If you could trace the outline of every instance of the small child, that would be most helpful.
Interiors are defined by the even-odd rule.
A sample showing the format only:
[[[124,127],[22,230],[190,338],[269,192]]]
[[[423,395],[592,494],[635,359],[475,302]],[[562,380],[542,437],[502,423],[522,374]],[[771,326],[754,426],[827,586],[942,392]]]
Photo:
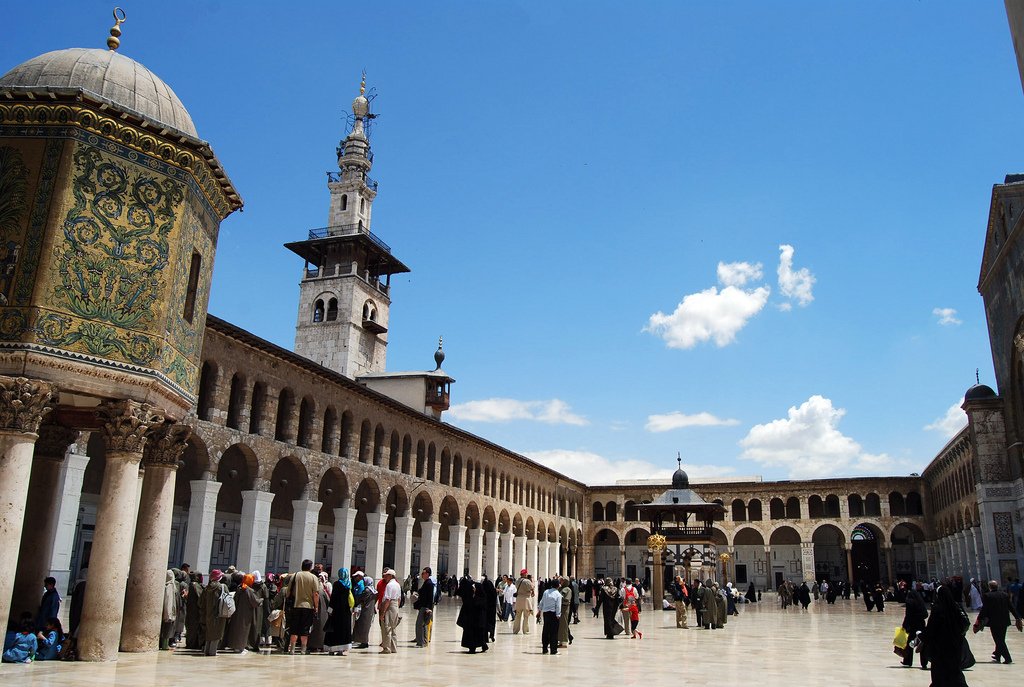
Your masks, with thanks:
[[[36,660],[55,660],[60,658],[61,651],[64,640],[64,635],[60,621],[57,617],[52,617],[46,623],[44,631],[37,634],[37,651]]]
[[[635,599],[630,599],[628,611],[632,628],[634,638],[642,639],[642,633],[637,629],[640,617],[640,608]]]
[[[13,645],[4,651],[2,657],[2,662],[9,663],[31,663],[37,651],[37,639],[31,621],[26,621],[21,624],[19,631],[14,638]]]

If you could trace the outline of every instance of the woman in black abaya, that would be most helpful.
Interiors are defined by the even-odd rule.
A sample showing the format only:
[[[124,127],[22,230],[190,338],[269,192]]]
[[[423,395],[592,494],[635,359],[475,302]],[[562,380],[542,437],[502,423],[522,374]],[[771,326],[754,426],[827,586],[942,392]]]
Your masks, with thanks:
[[[478,648],[487,652],[487,633],[484,616],[486,609],[486,604],[482,585],[473,583],[469,578],[463,578],[459,584],[458,595],[462,602],[456,624],[463,629],[461,645],[469,650],[470,655],[476,653]]]
[[[603,616],[604,628],[604,633],[607,639],[613,639],[618,632],[615,630],[621,631],[621,626],[616,628],[617,623],[616,618],[620,604],[618,588],[611,579],[606,579],[604,584],[598,591]]]
[[[923,635],[927,653],[927,659],[931,664],[931,687],[967,687],[961,666],[963,647],[965,640],[964,635],[971,623],[954,598],[948,586],[943,585],[938,588],[935,601]]]

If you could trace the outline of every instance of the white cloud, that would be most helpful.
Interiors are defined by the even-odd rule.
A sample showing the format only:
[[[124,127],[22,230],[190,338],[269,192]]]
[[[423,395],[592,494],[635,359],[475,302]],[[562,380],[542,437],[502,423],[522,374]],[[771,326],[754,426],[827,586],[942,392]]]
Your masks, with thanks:
[[[904,464],[884,454],[871,454],[864,452],[860,444],[838,430],[838,424],[847,411],[834,408],[831,400],[815,394],[800,406],[789,408],[787,417],[752,427],[740,444],[744,449],[740,457],[758,462],[765,466],[786,468],[790,478],[805,479],[854,474],[882,474],[902,471]]]
[[[677,467],[675,461],[666,461],[666,465],[656,465],[648,461],[637,459],[624,459],[614,460],[589,451],[556,449],[556,450],[527,451],[522,454],[533,460],[560,473],[588,484],[611,484],[618,480],[663,479],[668,481]],[[689,465],[684,463],[682,467],[690,477],[720,477],[734,473],[733,468],[727,466]]]
[[[932,312],[938,319],[938,324],[945,326],[959,325],[963,322],[955,316],[957,315],[957,310],[952,308],[934,308]]]
[[[814,300],[812,289],[816,279],[806,267],[794,271],[792,266],[794,249],[791,245],[783,244],[779,246],[780,260],[777,272],[779,286],[782,293],[789,298],[796,301],[800,306],[804,307]]]
[[[717,268],[717,274],[719,282],[725,286],[732,286],[741,287],[745,285],[750,281],[762,280],[763,274],[762,263],[757,263],[753,264],[745,262],[739,262],[727,263],[719,262]]]
[[[967,424],[967,415],[961,407],[964,401],[961,399],[953,404],[946,412],[943,417],[938,418],[932,423],[925,426],[924,429],[939,432],[945,439],[950,439],[962,430]]]
[[[533,401],[525,401],[503,398],[493,398],[453,405],[448,412],[449,417],[457,420],[471,422],[491,422],[498,423],[519,420],[534,421],[550,424],[564,424],[582,426],[590,423],[585,418],[572,412],[570,406],[562,400],[557,399]]]
[[[737,334],[755,314],[761,311],[767,302],[770,292],[768,287],[762,286],[750,291],[734,286],[726,286],[720,290],[714,287],[684,297],[672,314],[667,315],[660,311],[650,316],[648,324],[644,330],[662,337],[670,348],[690,349],[702,342],[713,339],[717,346],[723,347],[733,342]]]
[[[727,426],[733,426],[739,424],[739,420],[719,418],[713,414],[702,412],[690,415],[676,411],[665,414],[657,414],[648,416],[645,429],[650,432],[664,432],[682,428],[698,426],[704,427]]]

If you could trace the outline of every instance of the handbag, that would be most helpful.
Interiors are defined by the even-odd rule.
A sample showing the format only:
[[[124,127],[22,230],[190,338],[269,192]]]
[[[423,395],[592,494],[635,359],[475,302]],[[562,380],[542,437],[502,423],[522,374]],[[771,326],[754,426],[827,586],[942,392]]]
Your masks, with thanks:
[[[908,634],[902,626],[896,628],[893,640],[894,646],[902,650],[906,648],[908,641]]]

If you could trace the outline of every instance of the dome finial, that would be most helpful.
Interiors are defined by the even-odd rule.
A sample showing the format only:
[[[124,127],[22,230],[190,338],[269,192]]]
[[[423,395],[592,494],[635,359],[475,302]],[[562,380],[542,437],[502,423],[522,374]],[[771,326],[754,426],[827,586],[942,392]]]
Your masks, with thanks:
[[[120,37],[122,33],[119,26],[126,21],[126,15],[123,9],[119,7],[115,7],[112,14],[115,20],[115,24],[110,30],[110,34],[106,42],[109,50],[116,51],[120,44]]]
[[[445,359],[445,355],[443,351],[443,337],[439,337],[438,350],[434,353],[434,357],[436,364],[435,371],[440,370],[441,366]]]
[[[365,95],[366,85],[366,73],[365,68],[362,72],[362,76],[360,86],[360,94],[361,96]]]
[[[976,368],[976,384],[980,384],[980,379],[979,368]]]
[[[677,452],[677,463],[678,469],[681,469],[681,452]]]

